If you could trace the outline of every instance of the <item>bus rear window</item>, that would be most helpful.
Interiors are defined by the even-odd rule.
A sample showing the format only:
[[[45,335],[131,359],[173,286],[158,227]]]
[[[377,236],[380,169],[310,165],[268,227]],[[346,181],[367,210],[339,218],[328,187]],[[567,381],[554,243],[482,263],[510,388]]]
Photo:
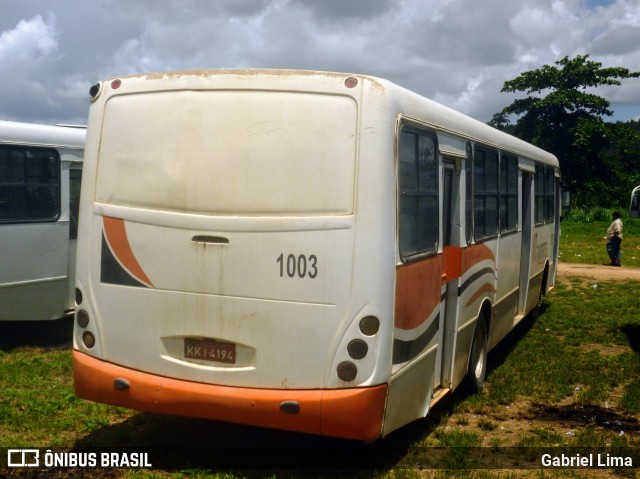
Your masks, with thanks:
[[[103,121],[96,193],[96,202],[129,207],[200,214],[224,215],[349,215],[353,210],[357,115],[357,105],[351,98],[314,94],[255,91],[174,91],[112,97],[106,104]]]

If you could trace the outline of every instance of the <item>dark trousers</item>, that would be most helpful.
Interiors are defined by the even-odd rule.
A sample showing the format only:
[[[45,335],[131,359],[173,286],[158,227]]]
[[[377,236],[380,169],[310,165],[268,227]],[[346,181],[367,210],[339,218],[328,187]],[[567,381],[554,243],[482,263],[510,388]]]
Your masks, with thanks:
[[[616,237],[612,237],[614,238],[609,239],[607,243],[606,249],[609,256],[612,262],[616,262],[621,263],[621,245],[622,239]]]

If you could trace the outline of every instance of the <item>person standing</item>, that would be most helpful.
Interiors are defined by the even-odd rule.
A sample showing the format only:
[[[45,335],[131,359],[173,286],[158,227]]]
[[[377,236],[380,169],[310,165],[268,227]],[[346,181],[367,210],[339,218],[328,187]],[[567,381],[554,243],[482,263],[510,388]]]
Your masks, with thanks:
[[[606,249],[611,261],[610,266],[621,266],[621,244],[623,237],[622,230],[623,228],[623,224],[620,218],[620,213],[614,211],[613,216],[613,221],[607,230],[607,242]]]

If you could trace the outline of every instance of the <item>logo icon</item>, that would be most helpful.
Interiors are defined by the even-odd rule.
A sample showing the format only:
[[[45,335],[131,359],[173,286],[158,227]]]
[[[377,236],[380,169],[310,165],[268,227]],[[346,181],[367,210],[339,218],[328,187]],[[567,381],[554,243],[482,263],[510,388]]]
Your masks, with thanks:
[[[40,451],[37,449],[8,449],[8,467],[39,467],[39,457]]]

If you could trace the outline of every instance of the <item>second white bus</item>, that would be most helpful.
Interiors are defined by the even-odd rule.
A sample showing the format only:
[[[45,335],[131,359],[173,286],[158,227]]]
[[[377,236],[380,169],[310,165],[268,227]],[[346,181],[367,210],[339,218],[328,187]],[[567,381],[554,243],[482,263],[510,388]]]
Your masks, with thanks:
[[[640,217],[640,185],[633,189],[630,199],[629,214],[630,218],[635,218]]]
[[[57,319],[73,312],[74,304],[76,242],[78,227],[78,213],[83,155],[86,131],[84,127],[57,126],[5,121],[0,121],[0,321],[44,320]]]
[[[436,401],[462,384],[481,390],[486,372],[487,354],[525,315],[537,307],[541,297],[554,285],[559,237],[559,163],[553,155],[382,79],[367,76],[305,71],[181,71],[101,81],[92,91],[80,217],[77,278],[78,297],[73,350],[75,390],[79,397],[140,410],[199,417],[371,442],[426,414]]]

